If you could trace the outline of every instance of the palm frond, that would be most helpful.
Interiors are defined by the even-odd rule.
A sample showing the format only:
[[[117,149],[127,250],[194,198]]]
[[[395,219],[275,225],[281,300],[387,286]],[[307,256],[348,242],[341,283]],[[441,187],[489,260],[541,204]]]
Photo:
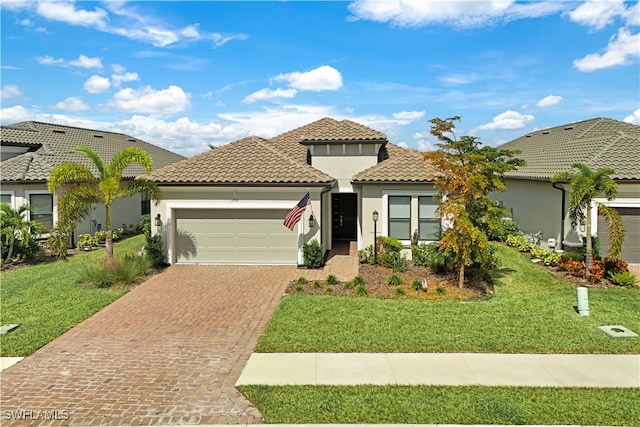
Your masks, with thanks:
[[[71,163],[64,163],[54,168],[49,175],[48,184],[47,184],[49,192],[54,193],[64,185],[84,182],[88,185],[95,185],[98,180],[87,167],[79,164]]]
[[[127,166],[131,165],[132,163],[136,163],[142,166],[146,172],[150,172],[153,168],[153,162],[149,153],[137,147],[127,147],[116,154],[108,167],[109,175],[120,177]]]
[[[161,191],[155,182],[143,179],[137,179],[127,183],[127,184],[122,187],[118,193],[117,197],[129,197],[134,195],[143,193],[148,195],[148,197],[156,203],[160,200],[162,196]]]
[[[85,146],[77,146],[72,150],[83,154],[90,159],[93,164],[97,169],[101,178],[105,176],[105,167],[104,162],[100,156],[96,152],[90,148]]]
[[[101,202],[102,200],[97,189],[83,185],[76,185],[59,197],[58,202],[58,220],[62,228],[74,228],[78,223],[89,215],[92,204]]]
[[[607,223],[609,234],[609,248],[607,257],[611,259],[617,259],[620,255],[623,248],[625,236],[625,230],[623,220],[617,211],[612,207],[600,204],[598,206],[598,213],[604,217]]]

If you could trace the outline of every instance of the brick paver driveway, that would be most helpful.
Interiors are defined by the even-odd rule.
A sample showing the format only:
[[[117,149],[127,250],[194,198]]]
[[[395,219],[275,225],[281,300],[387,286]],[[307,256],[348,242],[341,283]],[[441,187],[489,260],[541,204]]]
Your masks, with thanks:
[[[253,423],[262,421],[261,413],[235,389],[234,385],[289,280],[295,276],[295,267],[231,266],[173,266],[138,287],[103,310],[1,374],[1,425],[52,424],[43,418],[59,417],[53,424],[86,425],[128,425]],[[24,420],[14,422],[7,419],[21,409]]]

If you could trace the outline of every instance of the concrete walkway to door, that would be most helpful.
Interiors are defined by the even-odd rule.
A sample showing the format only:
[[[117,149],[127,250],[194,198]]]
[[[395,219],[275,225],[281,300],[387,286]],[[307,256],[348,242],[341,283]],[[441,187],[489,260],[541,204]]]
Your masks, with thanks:
[[[236,390],[234,386],[270,316],[291,278],[296,276],[296,267],[234,266],[173,266],[139,286],[112,304],[25,359],[3,371],[0,379],[3,425],[24,425],[26,420],[31,425],[148,425],[171,424],[249,424],[263,421],[260,412]],[[6,419],[6,414],[19,414],[20,410],[29,411],[29,419],[15,420]],[[60,422],[37,418],[39,411],[47,411],[48,416],[56,415]]]

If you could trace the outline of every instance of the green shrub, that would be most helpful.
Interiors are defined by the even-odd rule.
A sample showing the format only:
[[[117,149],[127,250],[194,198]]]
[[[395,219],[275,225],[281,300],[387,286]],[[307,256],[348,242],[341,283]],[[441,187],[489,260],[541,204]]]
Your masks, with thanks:
[[[366,284],[361,284],[357,285],[355,290],[355,294],[359,296],[364,296],[368,295],[368,291],[365,285]]]
[[[146,255],[149,259],[153,267],[161,267],[165,266],[164,249],[163,240],[161,234],[157,234],[153,236],[146,236],[146,243],[144,249]]]
[[[134,283],[143,276],[149,273],[152,265],[150,259],[144,256],[132,255],[126,255],[125,257],[117,262],[117,269],[115,270],[116,282],[122,285],[129,285]]]
[[[391,253],[387,255],[386,262],[386,266],[392,268],[394,272],[402,272],[406,270],[408,266],[408,261],[405,254],[397,253]]]
[[[447,293],[446,288],[443,288],[445,287],[438,285],[440,286],[436,286],[435,291],[436,294],[439,295],[445,295]]]
[[[492,227],[488,228],[486,233],[489,240],[496,241],[505,242],[509,236],[517,235],[521,234],[519,224],[511,219],[507,218],[503,218],[496,224]]]
[[[297,292],[302,292],[304,290],[304,286],[300,284],[297,284],[294,289]]]
[[[326,280],[327,284],[334,285],[338,283],[338,280],[336,276],[332,274],[329,274],[326,278]]]
[[[605,275],[609,277],[610,276],[615,273],[624,272],[628,272],[628,264],[625,260],[621,259],[615,259],[605,258],[603,263],[605,271]]]
[[[551,266],[557,266],[562,256],[561,253],[548,251],[546,255],[543,257],[543,261],[544,265]]]
[[[401,287],[396,287],[394,290],[394,295],[397,296],[404,296],[406,295],[406,291]]]
[[[386,267],[393,268],[395,264],[400,262],[401,252],[404,247],[400,241],[394,238],[385,236],[380,236],[376,239],[377,249],[377,263]]]
[[[362,285],[366,284],[366,280],[365,279],[361,274],[357,275],[352,279],[352,282],[356,285]]]
[[[85,265],[80,280],[81,282],[90,284],[99,288],[107,288],[113,286],[117,281],[116,272],[111,270],[102,262],[90,264]]]
[[[70,241],[71,231],[67,231],[60,229],[58,223],[51,231],[47,241],[49,248],[54,255],[60,259],[67,259],[68,255],[68,248]]]
[[[327,294],[331,294],[333,293],[333,289],[332,287],[328,287],[325,289],[325,293]]]
[[[454,264],[454,254],[445,254],[441,251],[440,251],[437,243],[431,243],[431,244],[416,246],[412,248],[412,261],[415,265],[429,267],[437,272],[452,271]]]
[[[360,263],[373,265],[374,263],[374,254],[373,245],[370,245],[359,251],[359,259]]]
[[[614,284],[620,286],[632,286],[636,283],[637,279],[632,273],[628,272],[613,272],[609,277],[610,281]]]
[[[355,284],[353,280],[349,280],[351,281],[348,281],[343,284],[343,288],[346,289],[350,290],[354,288],[355,286]]]
[[[296,279],[296,283],[299,285],[304,285],[308,283],[308,279],[304,278],[306,277],[301,276]]]
[[[535,259],[544,259],[544,258],[549,252],[548,250],[537,247],[533,247],[530,251],[531,257]]]
[[[308,268],[313,268],[311,269],[319,268],[323,265],[324,257],[324,247],[315,239],[311,240],[313,241],[303,244],[303,253],[304,265]]]
[[[99,246],[98,241],[95,237],[90,234],[80,234],[77,239],[76,248],[80,250],[87,248],[95,248]]]
[[[422,283],[423,283],[421,279],[415,278],[414,278],[411,283],[411,288],[416,291],[425,291],[427,290],[426,287],[424,289]]]
[[[312,289],[317,289],[321,288],[321,283],[317,280],[313,282],[311,286]]]
[[[395,273],[393,273],[386,279],[386,283],[389,285],[398,286],[398,285],[402,285],[404,281],[401,276]]]

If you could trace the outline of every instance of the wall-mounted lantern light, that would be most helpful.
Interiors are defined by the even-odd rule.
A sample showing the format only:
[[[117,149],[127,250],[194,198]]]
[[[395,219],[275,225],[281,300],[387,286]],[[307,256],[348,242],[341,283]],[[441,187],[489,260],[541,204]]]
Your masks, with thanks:
[[[155,226],[158,228],[162,227],[162,222],[160,213],[158,213],[155,218]]]
[[[309,228],[310,228],[314,227],[315,223],[315,218],[313,214],[314,213],[311,213],[308,220]]]
[[[374,251],[374,265],[377,265],[377,222],[379,218],[379,214],[376,209],[372,214],[372,218],[374,222],[374,241],[373,245]]]

